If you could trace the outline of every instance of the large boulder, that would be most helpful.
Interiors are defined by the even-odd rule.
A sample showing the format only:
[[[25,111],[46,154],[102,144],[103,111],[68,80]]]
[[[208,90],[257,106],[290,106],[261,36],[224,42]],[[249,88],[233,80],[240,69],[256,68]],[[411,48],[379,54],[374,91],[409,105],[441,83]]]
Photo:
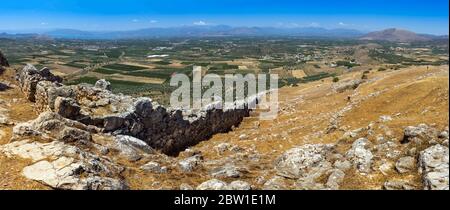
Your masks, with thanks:
[[[347,90],[353,90],[359,87],[359,85],[363,83],[365,81],[358,79],[355,80],[345,81],[337,83],[338,84],[333,84],[332,89],[337,92],[342,93],[340,92],[345,92]]]
[[[421,152],[419,156],[419,171],[422,175],[422,179],[424,184],[424,188],[428,190],[449,190],[449,148],[438,144],[428,148]]]
[[[277,159],[275,167],[277,174],[283,177],[290,178],[302,178],[316,173],[320,176],[319,174],[325,170],[329,169],[331,164],[326,160],[327,154],[331,152],[333,146],[325,144],[308,144],[302,146],[291,149],[284,153],[282,156]]]
[[[97,133],[101,130],[92,126],[87,126],[79,122],[67,119],[56,113],[52,112],[45,112],[41,114],[34,120],[16,125],[13,129],[13,140],[20,139],[29,136],[39,136],[42,138],[54,140],[60,140],[68,142],[74,142],[72,141],[83,140],[85,143],[91,139],[91,133]]]
[[[75,146],[69,145],[60,141],[55,141],[48,143],[31,142],[27,140],[17,141],[1,146],[0,151],[9,157],[17,156],[21,158],[30,159],[33,163],[22,170],[22,173],[26,178],[37,181],[56,189],[89,190],[116,190],[127,189],[125,182],[119,177],[124,168],[106,159],[89,152],[83,150]]]
[[[54,105],[55,112],[66,118],[73,119],[78,116],[80,115],[80,113],[81,107],[80,107],[75,99],[69,98],[57,97]]]
[[[347,159],[349,159],[357,169],[359,172],[364,173],[369,173],[371,169],[372,160],[373,156],[372,152],[368,149],[371,143],[365,138],[361,138],[357,140],[352,144],[352,147],[346,154]]]
[[[37,84],[42,81],[46,81],[60,83],[62,82],[62,78],[57,76],[53,75],[48,68],[44,68],[40,70],[37,70],[33,65],[29,64],[27,64],[23,69],[17,72],[17,76],[16,77],[19,83],[21,90],[29,101],[35,102],[36,98],[35,97]]]
[[[106,79],[100,79],[102,80],[98,80],[95,84],[95,87],[98,88],[110,91],[112,90],[111,83],[105,80]]]
[[[229,190],[228,184],[222,181],[216,179],[212,179],[202,183],[195,189],[200,190]]]
[[[397,161],[395,166],[398,172],[401,173],[406,173],[411,171],[416,168],[416,160],[415,158],[410,156],[406,156],[401,158]]]

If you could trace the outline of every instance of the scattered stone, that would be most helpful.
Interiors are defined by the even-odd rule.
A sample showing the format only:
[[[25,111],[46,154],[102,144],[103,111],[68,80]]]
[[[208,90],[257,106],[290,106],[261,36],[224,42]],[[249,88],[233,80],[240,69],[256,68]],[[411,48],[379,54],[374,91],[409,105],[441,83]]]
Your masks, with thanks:
[[[361,138],[357,140],[352,144],[352,148],[346,153],[347,158],[352,162],[361,173],[369,173],[371,168],[372,160],[373,156],[370,150],[366,149],[369,147],[370,143],[366,138]]]
[[[382,164],[379,167],[380,172],[384,175],[386,176],[391,172],[394,167],[394,164],[391,162],[386,162]]]
[[[402,141],[402,143],[406,143],[410,142],[413,138],[420,137],[424,135],[426,135],[425,134],[429,128],[426,124],[421,124],[418,126],[409,126],[404,129],[404,137]]]
[[[180,190],[184,190],[185,191],[190,190],[194,190],[194,189],[191,185],[184,183],[183,182],[180,186]]]
[[[351,168],[352,166],[352,164],[347,160],[337,160],[335,161],[333,166],[337,169],[344,171],[345,171]]]
[[[416,161],[414,157],[408,156],[407,157],[403,157],[399,159],[396,163],[396,168],[399,173],[407,173],[413,170],[416,166]]]
[[[424,184],[424,189],[429,190],[449,190],[449,148],[438,144],[430,147],[420,153],[419,158],[419,171],[422,175],[422,179]]]
[[[100,79],[102,80],[98,80],[95,84],[95,87],[98,88],[105,90],[111,91],[112,90],[111,83],[105,80],[106,79]]]
[[[239,136],[239,139],[242,140],[247,140],[248,138],[249,137],[245,134],[243,134]]]
[[[238,178],[242,176],[242,173],[243,169],[241,169],[231,164],[226,164],[225,166],[219,167],[212,170],[211,175],[216,178]]]
[[[231,148],[231,144],[227,143],[222,143],[220,144],[216,146],[215,145],[215,150],[220,154],[225,153],[223,152],[227,151]]]
[[[274,176],[274,177],[268,180],[263,186],[263,190],[286,190],[287,188],[284,178],[279,176]]]
[[[229,189],[232,190],[251,190],[251,185],[249,183],[242,181],[234,181],[229,184]]]
[[[381,122],[385,122],[392,121],[392,117],[390,116],[380,116],[380,120]]]
[[[417,187],[406,181],[400,180],[393,180],[389,181],[386,181],[383,186],[385,190],[415,190]]]
[[[340,186],[340,185],[343,181],[345,176],[345,173],[342,171],[338,169],[337,170],[333,170],[333,171],[328,178],[326,185],[329,188],[333,190],[338,190]]]
[[[86,131],[80,129],[69,127],[65,127],[60,133],[58,137],[56,138],[59,140],[68,143],[73,142],[77,142],[81,141],[83,142],[87,142],[91,141],[92,138],[90,133]]]
[[[334,84],[333,83],[332,89],[337,92],[340,93],[345,92],[347,90],[353,90],[359,87],[359,85],[363,83],[365,81],[361,80],[357,79],[358,80],[353,80],[341,82]]]
[[[113,138],[114,140],[112,145],[111,146],[115,149],[119,151],[122,156],[126,157],[129,161],[133,161],[133,162],[141,159],[143,155],[149,154],[153,154],[155,151],[148,145],[143,141],[139,139],[130,136],[122,135],[118,135]]]
[[[449,135],[448,131],[442,131],[439,135],[438,137],[442,139],[449,139]]]
[[[187,158],[179,162],[178,164],[180,168],[183,172],[191,172],[195,170],[200,164],[203,159],[204,158],[200,155],[194,155],[194,156]]]
[[[205,182],[204,182],[198,186],[197,187],[196,189],[199,190],[228,190],[229,188],[227,184],[227,183],[224,182],[216,179],[211,179],[213,180],[209,180]]]
[[[289,178],[299,178],[307,176],[309,172],[315,172],[322,171],[319,169],[324,169],[331,165],[326,159],[326,155],[331,151],[332,145],[317,144],[315,145],[308,144],[303,146],[294,148],[287,151],[282,156],[277,159],[275,168],[278,175]]]
[[[167,173],[167,167],[163,166],[162,168],[159,163],[153,162],[148,162],[148,163],[140,167],[142,170],[154,173]]]

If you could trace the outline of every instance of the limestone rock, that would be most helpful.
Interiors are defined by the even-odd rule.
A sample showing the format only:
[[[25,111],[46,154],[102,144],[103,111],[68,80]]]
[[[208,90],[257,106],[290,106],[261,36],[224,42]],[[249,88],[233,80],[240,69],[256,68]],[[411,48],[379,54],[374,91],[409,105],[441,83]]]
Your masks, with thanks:
[[[242,171],[245,171],[245,169],[242,169],[235,166],[231,164],[225,164],[227,165],[216,168],[212,170],[211,175],[216,178],[238,178],[242,176]]]
[[[142,158],[142,155],[149,154],[151,154],[155,152],[152,148],[143,141],[139,139],[130,136],[122,135],[118,135],[113,137],[113,142],[112,147],[120,152],[120,156],[121,155],[125,157],[129,160],[132,161],[136,161]]]
[[[203,159],[204,158],[200,155],[195,155],[193,156],[180,161],[178,164],[180,168],[183,172],[191,172],[195,170],[200,164]]]
[[[95,87],[98,88],[110,91],[112,90],[111,83],[105,80],[106,79],[100,79],[102,80],[98,80],[95,84]]]
[[[354,164],[359,171],[363,173],[367,173],[370,172],[372,161],[373,155],[370,150],[366,149],[369,147],[370,143],[366,138],[361,138],[357,140],[352,144],[352,148],[346,153],[347,158]]]
[[[280,157],[277,159],[275,168],[277,171],[278,175],[289,178],[300,178],[306,176],[313,169],[317,170],[325,166],[327,161],[326,158],[327,154],[331,151],[332,146],[330,145],[318,144],[314,145],[308,144],[302,146],[291,149],[286,152]]]
[[[416,160],[414,157],[408,156],[407,157],[403,157],[399,159],[396,163],[396,168],[399,173],[406,173],[412,171],[416,166]]]
[[[329,177],[328,178],[326,185],[329,188],[335,190],[339,189],[340,184],[343,182],[345,175],[346,174],[342,171],[338,169],[337,170],[333,170]]]
[[[73,119],[81,114],[80,113],[81,108],[74,99],[70,98],[57,97],[55,101],[55,106],[54,104],[55,112],[66,118]]]
[[[140,167],[142,170],[154,173],[167,173],[167,167],[163,166],[162,167],[159,163],[153,162],[148,162],[148,163]]]
[[[399,180],[392,180],[390,181],[386,181],[383,186],[385,190],[413,190],[417,188],[416,186],[407,181]]]
[[[335,91],[340,93],[345,91],[348,90],[353,90],[359,87],[359,85],[363,83],[365,81],[361,80],[357,79],[358,80],[353,80],[341,82],[336,84],[333,84],[332,89]]]
[[[264,183],[263,189],[266,190],[286,190],[287,188],[286,183],[283,177],[277,176],[275,176],[273,177]]]
[[[195,189],[200,190],[228,190],[229,188],[227,184],[227,183],[224,182],[216,179],[212,179],[202,183]]]
[[[229,189],[232,190],[251,190],[251,185],[249,183],[242,181],[234,181],[229,184]]]
[[[428,148],[420,153],[419,158],[419,171],[422,175],[422,179],[424,184],[424,188],[428,190],[449,190],[449,148],[438,144]]]
[[[410,142],[413,138],[417,138],[424,137],[426,134],[429,128],[426,124],[421,124],[417,126],[407,126],[404,130],[404,139],[403,137],[402,143],[406,143]]]
[[[90,133],[86,131],[80,129],[69,127],[65,127],[60,133],[58,137],[57,138],[58,140],[66,142],[75,142],[80,141],[87,142],[91,141],[92,137]]]

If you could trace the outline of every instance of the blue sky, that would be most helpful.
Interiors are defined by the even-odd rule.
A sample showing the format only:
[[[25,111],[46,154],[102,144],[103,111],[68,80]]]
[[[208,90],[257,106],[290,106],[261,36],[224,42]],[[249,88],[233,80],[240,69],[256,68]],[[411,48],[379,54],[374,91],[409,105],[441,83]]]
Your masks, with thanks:
[[[39,31],[60,28],[69,28],[87,30],[126,30],[153,27],[167,27],[189,25],[214,25],[221,24],[238,26],[314,27],[337,28],[352,28],[364,31],[371,31],[394,27],[412,30],[420,33],[443,34],[448,34],[449,0],[352,0],[330,1],[310,0],[306,1],[300,0],[225,0],[221,1],[209,0],[67,0],[35,0],[19,1],[7,0],[0,3],[0,31]]]

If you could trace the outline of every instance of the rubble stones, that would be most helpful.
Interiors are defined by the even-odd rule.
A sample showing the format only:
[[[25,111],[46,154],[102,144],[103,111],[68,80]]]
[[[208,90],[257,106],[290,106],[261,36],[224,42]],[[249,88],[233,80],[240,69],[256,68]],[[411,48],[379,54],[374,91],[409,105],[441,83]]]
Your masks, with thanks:
[[[407,157],[403,157],[401,158],[397,161],[395,166],[398,172],[401,173],[406,173],[412,171],[416,166],[416,160],[414,157],[408,156]]]
[[[352,144],[352,148],[348,151],[346,155],[349,160],[354,164],[359,171],[363,173],[367,173],[370,172],[372,161],[373,155],[370,150],[366,149],[369,147],[370,143],[366,138],[361,138],[357,140]]]
[[[306,176],[310,171],[314,171],[326,166],[328,162],[327,163],[326,157],[327,153],[331,150],[332,146],[319,144],[315,145],[308,144],[303,146],[294,148],[289,150],[282,155],[276,162],[275,168],[277,171],[278,175],[289,178],[300,178]]]
[[[438,144],[428,148],[420,153],[419,158],[419,171],[422,175],[423,184],[425,189],[430,190],[449,190],[449,148]]]

